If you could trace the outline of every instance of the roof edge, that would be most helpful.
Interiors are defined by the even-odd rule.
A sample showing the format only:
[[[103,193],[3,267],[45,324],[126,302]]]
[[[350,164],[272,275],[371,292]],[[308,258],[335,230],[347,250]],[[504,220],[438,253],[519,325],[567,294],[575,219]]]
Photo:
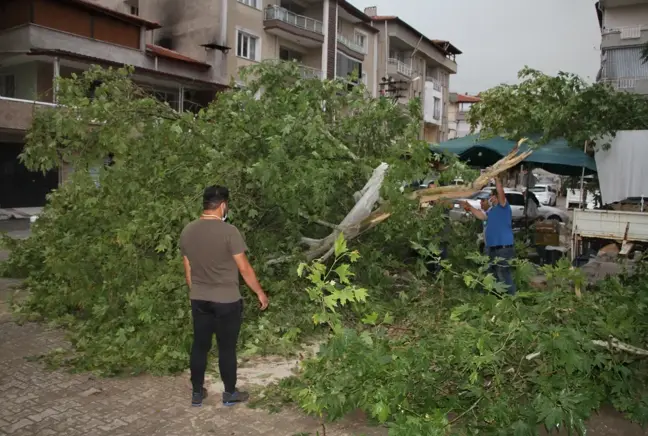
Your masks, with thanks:
[[[431,39],[421,32],[397,16],[374,16],[370,18],[375,22],[378,21],[393,21],[403,26],[425,40],[427,42],[441,51],[445,54],[456,55],[464,53],[448,41],[436,40]],[[447,48],[443,46],[447,44]]]

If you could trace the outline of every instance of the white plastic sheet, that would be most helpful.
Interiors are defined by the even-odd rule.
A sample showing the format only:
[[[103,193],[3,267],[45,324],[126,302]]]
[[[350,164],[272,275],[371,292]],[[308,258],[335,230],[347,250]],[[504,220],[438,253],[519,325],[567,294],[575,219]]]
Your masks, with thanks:
[[[596,152],[595,156],[603,205],[625,200],[630,197],[644,197],[648,199],[648,130],[635,130],[633,131],[619,131],[615,138],[611,140],[611,147],[607,150],[600,150]]]

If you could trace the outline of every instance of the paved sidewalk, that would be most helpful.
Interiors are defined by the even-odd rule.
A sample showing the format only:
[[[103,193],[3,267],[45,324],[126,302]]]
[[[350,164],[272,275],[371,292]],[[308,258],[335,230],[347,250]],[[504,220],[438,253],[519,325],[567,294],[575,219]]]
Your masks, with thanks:
[[[70,374],[60,370],[48,371],[41,362],[26,359],[66,345],[62,331],[49,330],[38,324],[18,325],[11,320],[6,303],[9,286],[17,282],[0,279],[0,435],[32,436],[39,435],[104,435],[219,436],[255,436],[260,435],[287,436],[322,433],[318,422],[296,411],[284,411],[278,414],[270,414],[262,410],[254,410],[242,405],[228,408],[219,404],[220,388],[219,384],[209,390],[211,394],[201,409],[190,407],[190,386],[187,375],[171,377],[96,378],[88,374]],[[386,430],[377,428],[364,429],[353,423],[326,426],[327,436],[386,435]]]

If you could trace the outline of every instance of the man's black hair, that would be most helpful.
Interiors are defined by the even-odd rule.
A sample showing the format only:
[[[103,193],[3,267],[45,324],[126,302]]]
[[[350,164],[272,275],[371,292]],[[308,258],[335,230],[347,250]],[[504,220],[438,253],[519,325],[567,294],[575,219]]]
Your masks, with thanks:
[[[219,207],[223,202],[227,202],[229,199],[229,192],[228,188],[223,186],[217,185],[213,185],[205,188],[203,195],[203,210],[213,210]]]

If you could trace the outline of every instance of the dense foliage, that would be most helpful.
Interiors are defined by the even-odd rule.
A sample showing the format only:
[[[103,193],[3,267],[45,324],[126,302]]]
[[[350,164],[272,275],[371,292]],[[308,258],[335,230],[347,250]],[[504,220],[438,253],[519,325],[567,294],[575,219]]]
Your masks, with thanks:
[[[287,351],[301,335],[313,330],[310,315],[298,306],[307,300],[291,266],[299,262],[301,236],[322,237],[332,230],[313,221],[339,223],[354,203],[353,193],[362,188],[374,168],[382,161],[391,165],[382,193],[397,220],[382,226],[376,245],[391,239],[396,247],[408,247],[408,238],[424,227],[414,212],[417,205],[406,200],[399,191],[403,180],[423,179],[429,167],[427,146],[418,140],[418,101],[408,109],[384,99],[370,99],[361,85],[352,89],[343,81],[303,80],[296,64],[261,64],[244,72],[245,88],[220,94],[216,101],[198,114],[180,113],[143,93],[129,78],[130,70],[95,70],[58,82],[60,109],[37,112],[22,159],[32,170],[47,170],[66,164],[74,169],[69,180],[49,196],[48,204],[33,228],[32,237],[14,249],[6,270],[26,277],[32,296],[24,310],[70,326],[76,353],[72,362],[77,368],[114,372],[123,370],[164,372],[185,369],[191,322],[178,247],[179,231],[200,213],[202,188],[213,183],[224,184],[232,190],[230,219],[242,231],[251,250],[251,260],[272,300],[271,309],[261,317],[249,303],[244,335],[247,351]],[[266,260],[296,254],[293,263],[266,266]],[[381,266],[402,255],[398,248],[382,254]],[[367,270],[369,276],[383,272],[378,265]],[[114,165],[102,166],[105,157],[111,155]],[[102,82],[90,99],[89,88]]]
[[[191,320],[177,242],[182,226],[199,215],[202,188],[215,182],[231,187],[231,220],[244,232],[253,263],[272,301],[269,310],[260,315],[251,298],[247,306],[242,345],[246,353],[288,353],[310,334],[329,335],[319,355],[306,362],[300,378],[286,380],[278,391],[310,412],[334,420],[357,408],[390,427],[391,435],[444,435],[450,430],[474,434],[536,434],[536,424],[582,429],[583,419],[607,399],[639,420],[645,420],[645,364],[634,355],[593,345],[590,340],[613,337],[638,346],[645,342],[646,274],[633,281],[611,281],[581,300],[575,298],[570,284],[580,278],[565,265],[547,270],[550,292],[532,292],[529,285],[532,266],[519,260],[516,270],[520,296],[500,299],[501,288],[486,272],[485,259],[474,253],[482,223],[449,222],[442,206],[423,212],[400,191],[404,182],[423,179],[431,167],[428,146],[418,140],[420,112],[416,101],[407,109],[386,99],[370,99],[362,86],[352,87],[342,81],[303,80],[296,64],[259,64],[244,72],[245,88],[224,93],[198,114],[180,114],[142,92],[129,80],[130,70],[92,70],[79,77],[58,81],[61,108],[37,112],[23,159],[31,169],[48,170],[68,163],[74,170],[67,182],[52,194],[28,241],[7,241],[13,252],[3,272],[24,277],[31,296],[18,310],[28,318],[42,318],[68,327],[74,347],[64,362],[76,369],[109,373],[146,371],[167,374],[187,367]],[[323,223],[339,223],[354,204],[354,196],[381,161],[391,165],[382,189],[382,208],[388,207],[392,217],[352,241],[336,240],[334,260],[299,264],[303,251],[301,237],[320,238],[333,231]],[[441,180],[471,174],[458,162],[448,159]],[[439,260],[439,245],[449,247],[449,259]],[[295,260],[285,263],[267,263],[288,256]],[[90,98],[89,90],[98,80],[102,83]],[[104,167],[102,163],[109,154],[115,163]]]
[[[557,138],[566,138],[572,146],[583,148],[585,141],[597,141],[608,136],[614,136],[618,130],[638,130],[648,128],[648,99],[641,95],[633,93],[616,91],[609,84],[601,83],[589,84],[576,75],[562,72],[555,76],[550,76],[527,67],[518,72],[520,83],[512,85],[499,85],[480,94],[481,101],[473,106],[469,114],[469,121],[473,129],[480,125],[483,136],[502,135],[516,140],[528,135],[541,135],[537,140],[541,144]]]
[[[284,380],[273,393],[298,403],[305,411],[330,419],[338,419],[359,408],[376,421],[389,425],[391,436],[464,434],[537,435],[540,425],[551,431],[565,427],[572,434],[585,434],[586,418],[607,401],[641,423],[648,421],[648,366],[644,357],[594,344],[591,339],[619,338],[634,344],[646,344],[647,270],[632,279],[620,278],[609,279],[581,300],[574,293],[573,285],[583,279],[565,260],[554,267],[543,267],[549,281],[547,291],[533,290],[527,282],[530,265],[520,261],[517,268],[518,284],[523,290],[514,298],[497,298],[497,286],[481,267],[457,272],[451,262],[443,262],[437,286],[403,290],[389,307],[391,313],[372,313],[350,328],[342,330],[333,322],[332,337],[315,358],[305,361],[299,378]],[[324,287],[330,303],[321,306],[315,297],[318,318],[339,320],[339,306],[354,298],[340,299],[340,295],[353,295],[351,262],[344,261],[350,256],[341,249],[338,261],[330,269],[320,263],[307,267],[311,295]],[[418,247],[432,260],[438,250],[433,247]],[[363,292],[363,300],[373,301],[370,290]],[[471,255],[476,267],[486,260]],[[479,288],[492,291],[487,294],[475,292]],[[351,253],[350,261],[359,256]]]

